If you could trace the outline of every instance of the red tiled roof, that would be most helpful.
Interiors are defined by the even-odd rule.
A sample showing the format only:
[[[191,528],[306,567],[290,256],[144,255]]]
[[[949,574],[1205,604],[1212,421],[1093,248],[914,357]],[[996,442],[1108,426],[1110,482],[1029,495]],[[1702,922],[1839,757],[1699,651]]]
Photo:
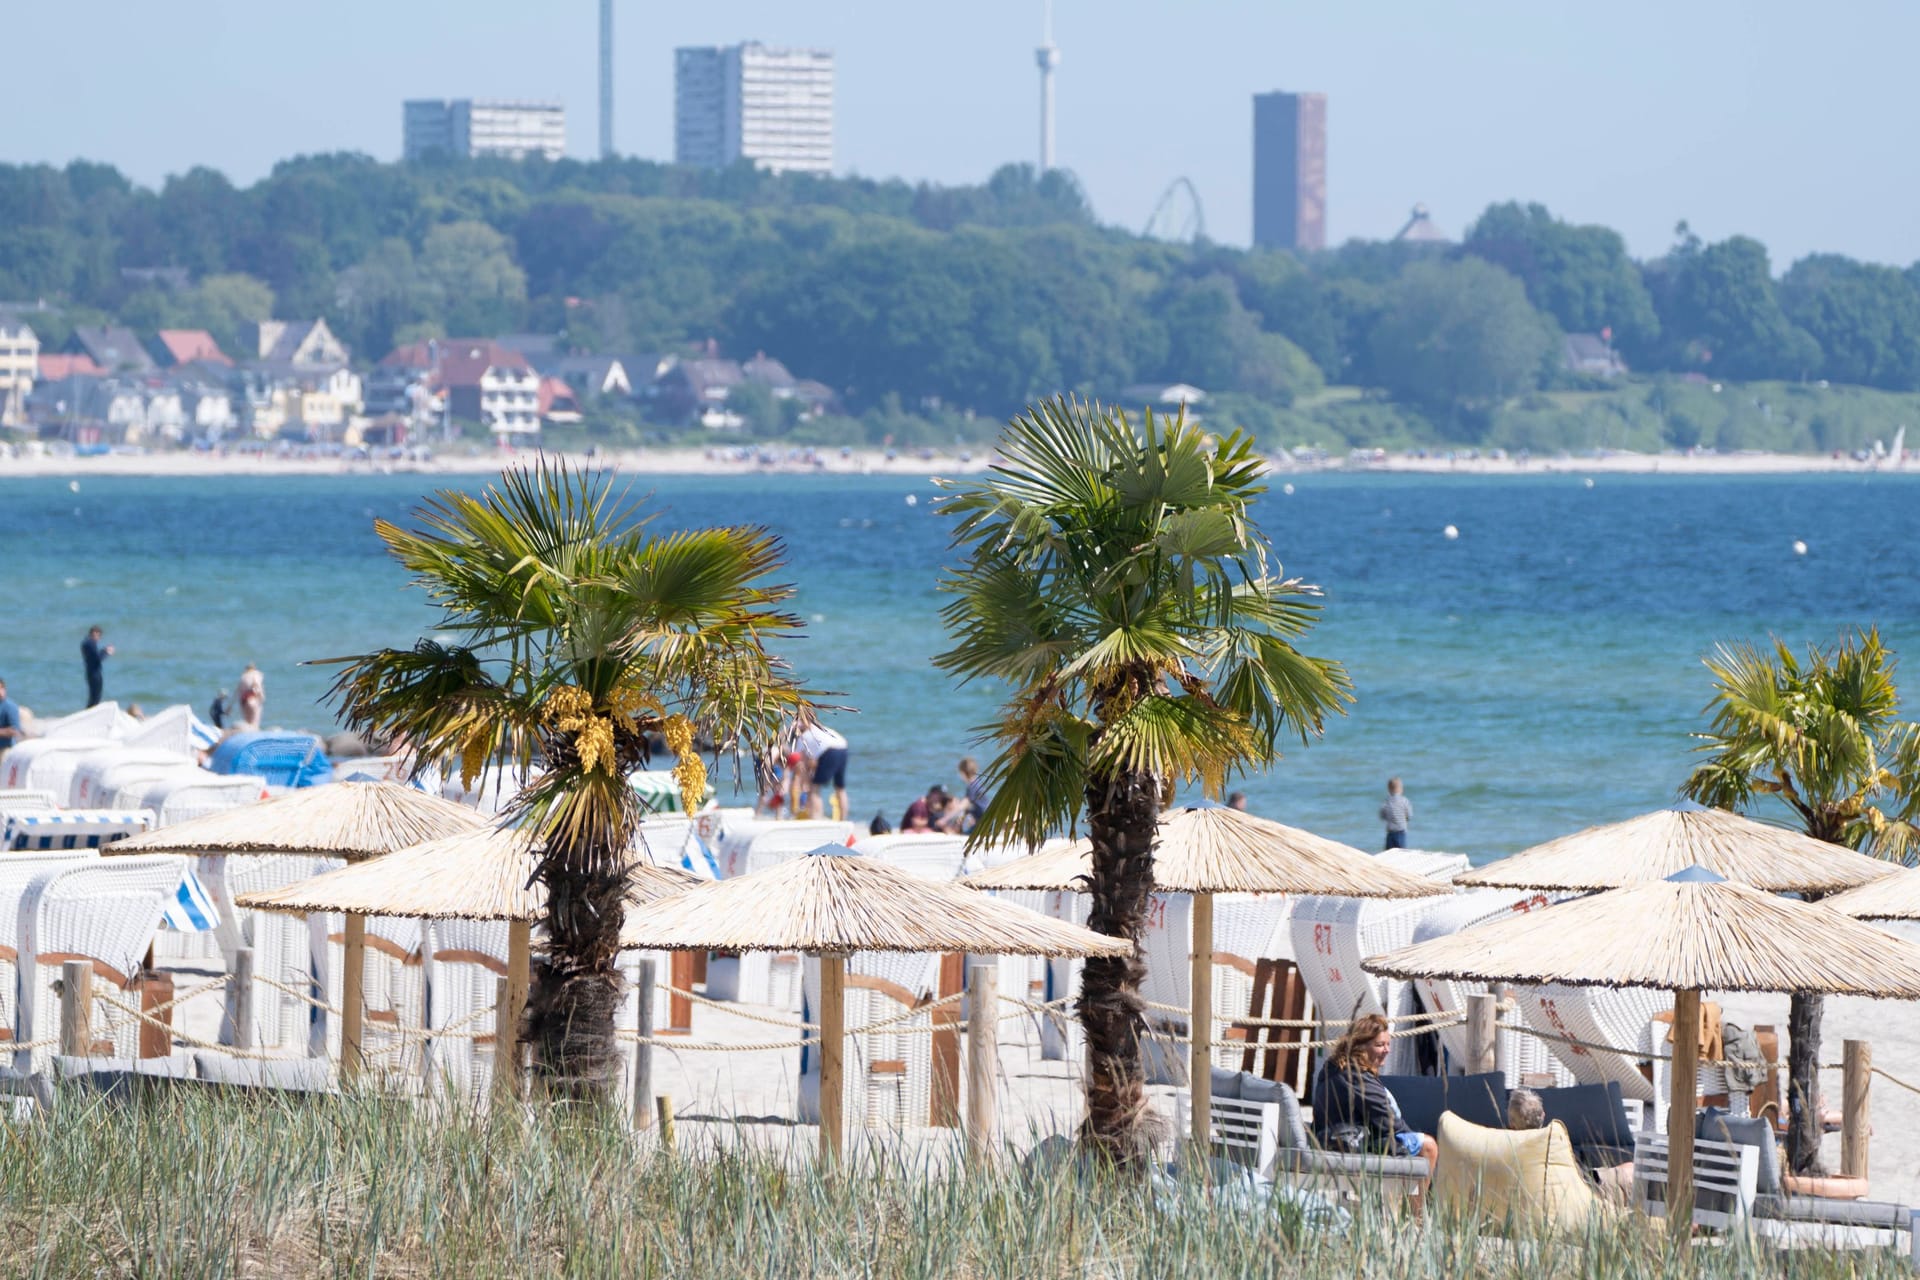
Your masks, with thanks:
[[[450,338],[436,341],[431,351],[427,342],[418,342],[397,348],[381,360],[382,366],[424,369],[433,369],[437,355],[439,371],[436,386],[477,386],[489,368],[530,371],[532,366],[520,353],[488,339],[472,338]]]
[[[158,331],[158,339],[176,366],[198,361],[232,367],[233,362],[219,347],[211,334],[203,330],[173,330],[163,329]]]
[[[105,372],[88,354],[69,354],[43,353],[38,358],[38,375],[41,380],[51,381],[77,375],[103,376]]]
[[[552,376],[543,376],[539,382],[537,396],[538,413],[544,417],[558,407],[561,411],[577,412],[579,408],[577,396],[573,389],[565,380]]]

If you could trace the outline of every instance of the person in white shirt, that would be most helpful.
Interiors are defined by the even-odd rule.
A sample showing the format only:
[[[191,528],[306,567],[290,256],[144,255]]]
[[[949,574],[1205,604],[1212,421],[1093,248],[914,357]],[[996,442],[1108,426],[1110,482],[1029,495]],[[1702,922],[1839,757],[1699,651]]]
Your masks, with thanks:
[[[847,738],[814,720],[802,727],[796,738],[796,746],[810,764],[811,783],[810,812],[815,819],[825,816],[827,790],[832,790],[830,817],[843,821],[849,811],[846,782],[849,752]]]

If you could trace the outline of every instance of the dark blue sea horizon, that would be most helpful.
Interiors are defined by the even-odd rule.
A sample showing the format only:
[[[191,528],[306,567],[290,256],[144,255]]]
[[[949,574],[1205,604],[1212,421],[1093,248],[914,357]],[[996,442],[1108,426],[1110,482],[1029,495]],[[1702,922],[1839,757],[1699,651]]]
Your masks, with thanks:
[[[1906,714],[1920,717],[1920,476],[1861,474],[1749,477],[1596,476],[1590,489],[1577,474],[1506,477],[1304,474],[1262,499],[1257,513],[1286,571],[1325,589],[1325,617],[1303,648],[1347,663],[1359,698],[1353,709],[1267,774],[1238,782],[1256,811],[1368,848],[1378,844],[1377,804],[1388,775],[1402,775],[1415,805],[1414,844],[1488,858],[1564,832],[1669,804],[1685,774],[1711,686],[1699,660],[1718,643],[1831,642],[1847,627],[1874,625],[1908,658]],[[108,665],[108,696],[152,708],[184,700],[202,709],[253,660],[267,673],[267,722],[329,731],[328,669],[301,663],[413,640],[436,616],[371,532],[375,516],[398,520],[432,487],[478,488],[487,477],[398,475],[317,477],[89,477],[0,480],[8,533],[0,669],[14,699],[45,715],[72,710],[84,699],[78,644],[87,626],[101,624],[119,651]],[[859,711],[835,719],[853,742],[850,788],[856,817],[898,816],[914,793],[953,774],[996,702],[991,688],[957,688],[928,662],[943,645],[936,580],[954,556],[925,478],[758,475],[636,478],[667,526],[761,523],[783,537],[810,636],[791,650],[801,675]]]

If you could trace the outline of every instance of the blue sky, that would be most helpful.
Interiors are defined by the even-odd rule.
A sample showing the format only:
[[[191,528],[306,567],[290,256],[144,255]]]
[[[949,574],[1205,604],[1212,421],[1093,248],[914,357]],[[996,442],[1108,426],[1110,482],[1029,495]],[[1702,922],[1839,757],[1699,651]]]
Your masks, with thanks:
[[[1213,238],[1243,244],[1249,234],[1251,94],[1280,87],[1329,93],[1329,221],[1332,238],[1389,236],[1419,200],[1452,236],[1495,199],[1538,199],[1563,217],[1618,227],[1638,256],[1659,254],[1682,217],[1708,239],[1745,232],[1769,244],[1777,271],[1805,252],[1835,251],[1904,265],[1920,258],[1909,64],[1920,39],[1920,5],[1863,1],[1821,8],[1762,0],[1610,3],[1192,0],[1056,0],[1059,161],[1079,174],[1102,218],[1139,229],[1169,182],[1184,175],[1198,188]],[[338,150],[398,155],[401,100],[414,96],[536,97],[566,102],[572,152],[587,157],[596,148],[596,0],[330,0],[324,5],[228,0],[22,0],[7,7],[7,97],[14,127],[0,131],[0,161],[106,160],[148,184],[200,163],[250,182],[291,153]],[[837,156],[842,171],[948,182],[979,180],[1002,161],[1035,157],[1040,0],[836,0],[617,0],[617,141],[622,151],[665,160],[671,151],[671,49],[749,39],[833,48],[837,62]]]

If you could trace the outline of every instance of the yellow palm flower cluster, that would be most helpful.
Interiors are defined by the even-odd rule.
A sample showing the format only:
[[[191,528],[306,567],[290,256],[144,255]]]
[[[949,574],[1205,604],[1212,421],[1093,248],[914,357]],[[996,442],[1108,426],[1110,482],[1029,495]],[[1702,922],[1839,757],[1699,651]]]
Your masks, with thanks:
[[[591,695],[584,690],[573,686],[558,686],[548,696],[545,708],[546,719],[559,731],[573,734],[575,747],[582,769],[590,771],[603,765],[610,773],[617,764],[612,720],[594,714]]]

